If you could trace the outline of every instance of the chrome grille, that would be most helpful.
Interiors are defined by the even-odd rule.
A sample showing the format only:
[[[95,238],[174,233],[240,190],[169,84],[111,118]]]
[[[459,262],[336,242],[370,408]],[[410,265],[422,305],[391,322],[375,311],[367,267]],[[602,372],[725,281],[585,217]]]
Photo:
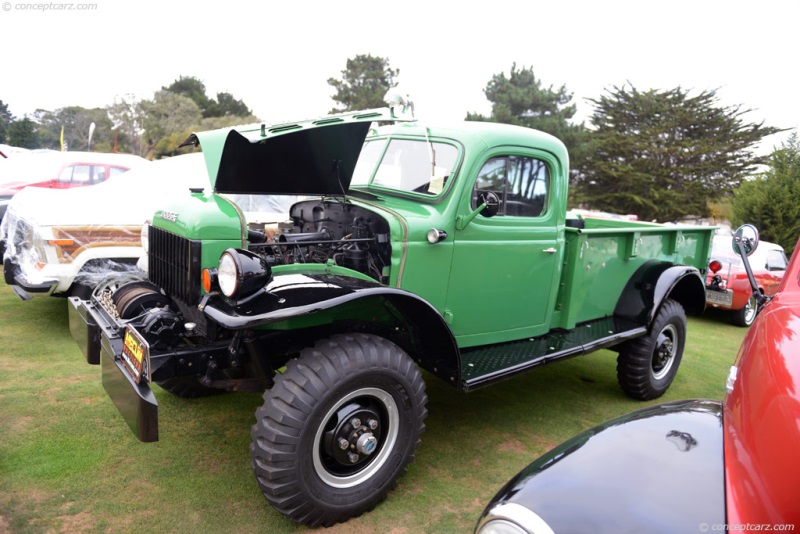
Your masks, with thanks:
[[[201,242],[187,239],[178,235],[150,225],[148,234],[149,240],[148,268],[150,281],[162,289],[173,299],[179,299],[189,304],[196,304],[200,295],[201,267],[200,255],[201,249]]]

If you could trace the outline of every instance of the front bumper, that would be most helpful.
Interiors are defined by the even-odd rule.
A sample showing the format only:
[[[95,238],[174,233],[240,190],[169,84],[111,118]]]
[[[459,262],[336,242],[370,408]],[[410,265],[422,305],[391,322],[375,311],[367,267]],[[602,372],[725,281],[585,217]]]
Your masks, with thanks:
[[[59,279],[49,278],[44,278],[37,280],[31,280],[23,271],[19,265],[13,262],[11,258],[6,258],[3,265],[5,282],[13,289],[18,296],[24,300],[30,300],[33,295],[49,295],[56,288],[59,283]]]
[[[113,318],[95,301],[84,301],[76,297],[70,297],[68,306],[70,331],[89,364],[101,364],[103,387],[137,438],[144,442],[158,441],[158,402],[144,378],[138,385],[125,369],[121,358],[123,338],[125,327]]]

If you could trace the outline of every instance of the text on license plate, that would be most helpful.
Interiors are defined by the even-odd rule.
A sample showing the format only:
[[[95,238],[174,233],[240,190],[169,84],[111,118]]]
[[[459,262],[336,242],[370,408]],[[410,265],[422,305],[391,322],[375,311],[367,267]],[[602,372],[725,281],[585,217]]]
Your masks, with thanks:
[[[711,290],[707,290],[706,297],[707,303],[711,304],[724,306],[729,307],[732,305],[733,296],[733,292],[730,290],[724,292]]]
[[[143,375],[147,372],[149,365],[149,346],[146,340],[144,340],[134,328],[129,325],[126,328],[122,350],[121,357],[126,367],[136,382],[139,383]]]

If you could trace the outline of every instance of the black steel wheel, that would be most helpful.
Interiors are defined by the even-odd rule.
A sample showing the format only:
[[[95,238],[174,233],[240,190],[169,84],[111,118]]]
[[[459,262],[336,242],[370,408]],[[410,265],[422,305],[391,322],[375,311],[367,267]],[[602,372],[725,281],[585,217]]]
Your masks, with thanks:
[[[617,362],[617,375],[620,386],[631,397],[642,400],[654,399],[664,394],[672,382],[678,370],[684,350],[686,335],[686,318],[684,308],[677,302],[667,298],[662,305],[648,335],[631,340],[621,347]]]
[[[733,311],[731,315],[731,321],[733,325],[743,327],[748,327],[752,325],[758,312],[758,307],[756,299],[752,294],[742,309]]]
[[[275,385],[264,393],[264,404],[257,411],[250,449],[253,469],[262,492],[273,507],[295,521],[311,526],[329,526],[369,511],[385,498],[413,459],[427,415],[425,386],[418,368],[407,354],[395,344],[378,336],[363,334],[346,334],[321,340],[288,363],[285,372],[276,378]]]

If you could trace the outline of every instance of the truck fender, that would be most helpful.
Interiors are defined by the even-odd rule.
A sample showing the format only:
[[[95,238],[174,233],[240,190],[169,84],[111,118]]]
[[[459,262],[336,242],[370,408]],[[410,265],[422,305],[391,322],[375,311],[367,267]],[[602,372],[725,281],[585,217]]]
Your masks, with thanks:
[[[680,303],[689,315],[699,315],[705,310],[705,286],[698,268],[654,260],[645,263],[635,272],[626,285],[617,303],[614,315],[641,325],[651,325],[665,299],[670,298]]]
[[[263,291],[237,303],[218,297],[211,298],[203,310],[207,316],[224,327],[233,330],[248,329],[304,317],[318,317],[320,321],[346,320],[351,316],[364,324],[363,315],[357,311],[365,306],[388,311],[390,320],[378,317],[381,313],[375,313],[374,324],[393,330],[397,327],[408,332],[408,336],[392,339],[408,352],[420,367],[454,384],[460,382],[460,355],[455,338],[442,315],[428,302],[415,294],[353,277],[312,273],[302,275],[302,283],[290,276],[276,277]]]

